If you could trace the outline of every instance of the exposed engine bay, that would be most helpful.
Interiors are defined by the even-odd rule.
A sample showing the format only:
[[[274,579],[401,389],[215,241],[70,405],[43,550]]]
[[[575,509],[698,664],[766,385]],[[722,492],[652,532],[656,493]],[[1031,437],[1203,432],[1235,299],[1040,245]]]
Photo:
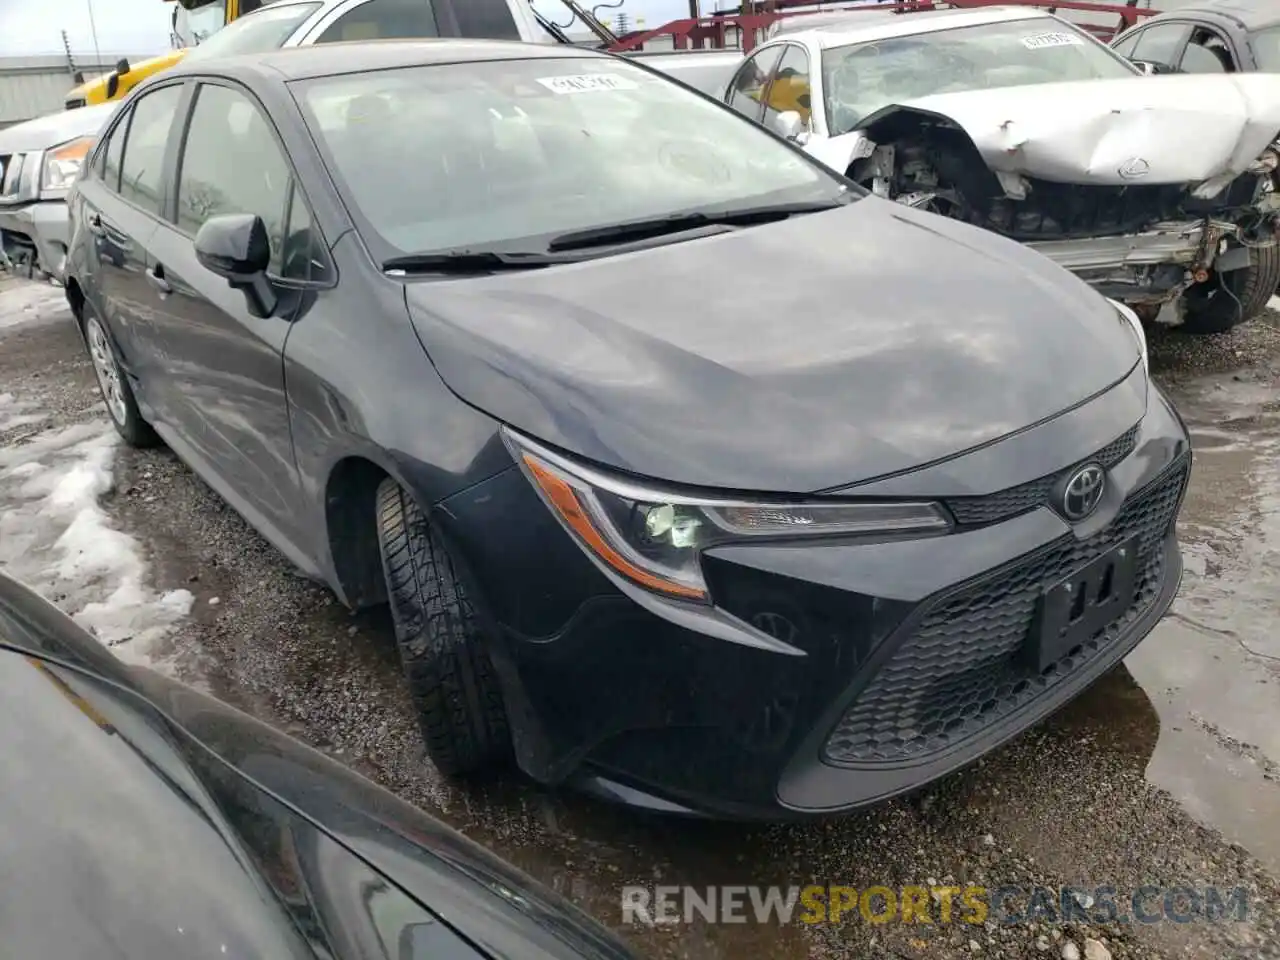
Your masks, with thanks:
[[[979,226],[1032,246],[1084,279],[1107,296],[1125,302],[1150,318],[1196,284],[1216,284],[1219,276],[1250,267],[1255,249],[1276,246],[1280,219],[1280,139],[1242,172],[1227,171],[1207,180],[1178,183],[1149,183],[1152,164],[1138,155],[1111,166],[1108,176],[1085,183],[1059,182],[1012,169],[993,169],[966,130],[948,117],[926,110],[901,107],[887,110],[860,129],[864,137],[847,169],[850,177],[879,196]],[[1172,312],[1171,322],[1180,323],[1181,310]],[[1016,147],[1000,159],[1013,158]]]

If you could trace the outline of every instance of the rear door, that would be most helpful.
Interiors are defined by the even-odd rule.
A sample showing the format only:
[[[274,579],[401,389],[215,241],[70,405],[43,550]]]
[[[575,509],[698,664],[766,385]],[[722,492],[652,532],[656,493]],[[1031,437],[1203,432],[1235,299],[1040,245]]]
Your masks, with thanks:
[[[154,299],[147,271],[146,249],[155,232],[164,201],[164,169],[173,121],[183,96],[184,85],[180,82],[153,89],[136,100],[112,127],[102,150],[95,156],[99,164],[96,175],[83,179],[78,191],[82,204],[82,223],[92,239],[93,255],[86,264],[86,293],[102,315],[117,344],[128,372],[140,383],[139,400],[152,407],[151,376],[157,362],[150,313]]]
[[[211,217],[239,213],[257,214],[266,222],[272,249],[271,277],[278,283],[307,264],[290,264],[286,242],[289,222],[309,221],[308,209],[272,123],[257,100],[238,84],[212,80],[199,83],[177,166],[174,203],[151,244],[153,273],[163,279],[164,290],[152,292],[152,305],[166,362],[167,389],[180,452],[210,477],[210,482],[283,550],[300,539],[295,517],[298,479],[293,456],[283,370],[283,350],[299,297],[281,289],[279,310],[263,318],[251,312],[245,294],[198,264],[193,243],[201,226]]]

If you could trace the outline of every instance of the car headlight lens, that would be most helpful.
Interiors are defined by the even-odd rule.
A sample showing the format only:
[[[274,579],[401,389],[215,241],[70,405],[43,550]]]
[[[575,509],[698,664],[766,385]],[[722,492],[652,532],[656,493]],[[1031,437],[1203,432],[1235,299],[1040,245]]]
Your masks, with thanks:
[[[608,475],[571,461],[505,428],[502,434],[514,456],[548,507],[583,548],[609,571],[656,593],[687,601],[704,602],[708,599],[699,556],[711,545],[734,541],[826,535],[855,535],[944,532],[951,527],[948,517],[938,505],[925,502],[830,502],[774,503],[692,496],[651,487]]]
[[[79,172],[86,156],[94,142],[95,137],[83,137],[65,143],[46,152],[43,167],[41,190],[61,190],[69,188]]]
[[[1144,372],[1149,373],[1149,367],[1148,346],[1144,328],[1138,315],[1129,307],[1117,301],[1111,300],[1112,305],[1123,320],[1128,323],[1138,341],[1141,357],[1141,361]]]

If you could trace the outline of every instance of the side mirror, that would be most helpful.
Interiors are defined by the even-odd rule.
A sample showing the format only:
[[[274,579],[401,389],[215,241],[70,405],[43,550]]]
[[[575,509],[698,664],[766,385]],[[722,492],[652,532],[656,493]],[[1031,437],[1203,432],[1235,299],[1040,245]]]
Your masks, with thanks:
[[[278,301],[266,272],[271,258],[270,243],[266,225],[260,216],[249,214],[231,214],[209,218],[199,229],[194,242],[197,260],[207,270],[225,279],[232,288],[243,290],[252,312],[262,317],[270,316],[275,311]]]
[[[115,71],[118,75],[122,76],[128,73],[131,68],[130,64],[127,58],[123,58],[116,62]]]
[[[1170,65],[1154,61],[1138,60],[1129,61],[1139,68],[1145,76],[1162,75],[1180,73],[1183,72],[1177,68]]]
[[[772,125],[774,132],[788,140],[799,143],[803,143],[809,133],[799,111],[787,110],[779,113],[774,119]]]

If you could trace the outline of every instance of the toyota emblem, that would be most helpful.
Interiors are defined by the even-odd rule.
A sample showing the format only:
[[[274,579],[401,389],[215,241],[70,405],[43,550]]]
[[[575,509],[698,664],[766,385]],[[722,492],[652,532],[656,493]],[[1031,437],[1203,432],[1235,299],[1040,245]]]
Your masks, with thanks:
[[[1088,464],[1075,471],[1067,481],[1062,497],[1062,511],[1067,520],[1078,521],[1089,516],[1096,508],[1101,500],[1105,487],[1105,473],[1098,464]]]

